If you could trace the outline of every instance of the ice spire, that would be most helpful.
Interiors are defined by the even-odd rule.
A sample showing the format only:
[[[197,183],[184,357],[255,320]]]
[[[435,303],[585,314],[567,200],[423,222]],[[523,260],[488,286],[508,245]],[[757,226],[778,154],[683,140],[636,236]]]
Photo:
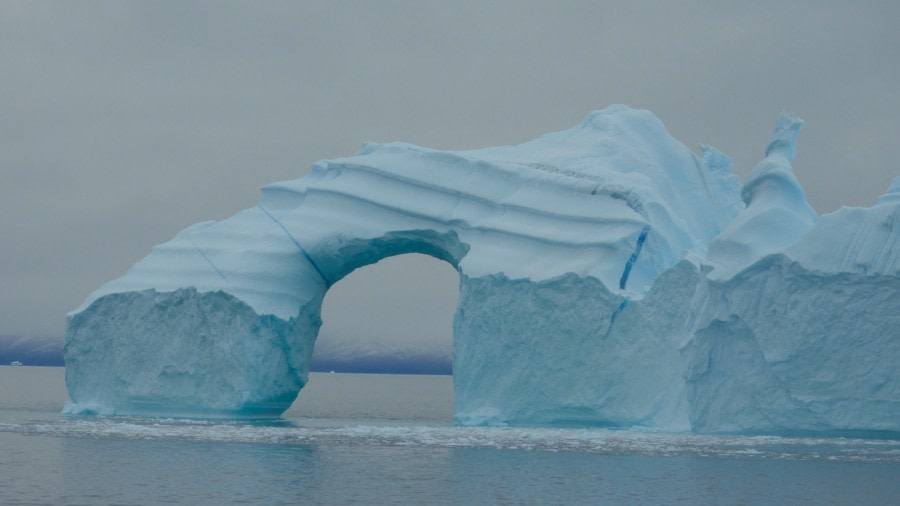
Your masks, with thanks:
[[[787,113],[788,112],[782,111],[777,120],[775,130],[769,144],[766,149],[765,156],[776,155],[783,155],[789,162],[794,160],[796,152],[796,139],[804,124],[803,120]]]
[[[765,152],[765,157],[751,172],[741,194],[746,207],[709,246],[707,261],[715,270],[714,277],[725,278],[730,277],[764,256],[789,245],[810,229],[818,221],[818,216],[805,199],[804,191],[793,173],[792,161],[796,152],[796,138],[803,124],[801,120],[782,111],[776,122],[775,130]]]

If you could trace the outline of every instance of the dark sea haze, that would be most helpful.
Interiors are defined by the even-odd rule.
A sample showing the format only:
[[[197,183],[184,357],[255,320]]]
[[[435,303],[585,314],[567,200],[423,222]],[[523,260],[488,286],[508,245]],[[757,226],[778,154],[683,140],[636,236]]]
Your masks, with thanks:
[[[438,347],[418,349],[405,346],[351,346],[342,341],[324,340],[317,344],[310,367],[310,371],[319,372],[366,373],[379,374],[451,374],[451,361],[449,349]],[[0,365],[7,365],[15,361],[34,366],[64,366],[63,338],[57,338],[0,336]]]

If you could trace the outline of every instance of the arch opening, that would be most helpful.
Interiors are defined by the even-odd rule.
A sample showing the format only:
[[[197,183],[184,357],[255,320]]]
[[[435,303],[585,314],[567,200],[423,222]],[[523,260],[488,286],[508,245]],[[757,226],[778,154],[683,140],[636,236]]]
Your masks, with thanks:
[[[310,372],[392,373],[397,374],[451,374],[452,325],[459,294],[459,274],[450,264],[425,254],[409,253],[389,257],[357,269],[337,283],[327,292],[321,310],[322,325],[317,336]]]
[[[451,420],[454,412],[454,397],[451,366],[453,321],[459,296],[459,273],[449,262],[419,252],[391,256],[356,269],[329,289],[322,304],[321,315],[323,323],[318,332],[311,361],[309,380],[289,410],[296,415],[314,417],[370,418]],[[397,375],[425,375],[414,381]]]

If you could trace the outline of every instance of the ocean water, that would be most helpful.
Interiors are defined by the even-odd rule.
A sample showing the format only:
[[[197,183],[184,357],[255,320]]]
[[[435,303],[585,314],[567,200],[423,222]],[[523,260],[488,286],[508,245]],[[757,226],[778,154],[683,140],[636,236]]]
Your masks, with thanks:
[[[832,438],[722,437],[574,428],[457,427],[452,424],[453,390],[450,376],[314,374],[295,405],[280,419],[257,420],[74,416],[60,415],[66,396],[63,368],[0,367],[0,504],[569,504],[900,504],[900,441]]]

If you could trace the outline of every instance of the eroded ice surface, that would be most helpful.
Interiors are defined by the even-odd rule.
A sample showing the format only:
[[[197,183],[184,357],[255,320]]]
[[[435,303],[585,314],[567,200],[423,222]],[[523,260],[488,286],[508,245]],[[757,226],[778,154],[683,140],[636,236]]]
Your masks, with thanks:
[[[900,431],[900,256],[900,178],[871,209],[846,208],[819,218],[807,203],[791,166],[801,121],[783,113],[763,159],[742,187],[726,155],[705,145],[699,158],[672,137],[650,112],[615,106],[591,114],[578,126],[519,145],[458,152],[436,151],[401,143],[365,145],[357,156],[317,163],[308,177],[265,186],[260,204],[223,221],[193,225],[153,251],[121,277],[102,286],[69,315],[65,351],[72,412],[279,413],[288,407],[304,384],[320,321],[321,302],[329,287],[355,269],[395,254],[419,252],[447,261],[460,272],[460,298],[454,325],[453,363],[458,423],[632,426],[674,431],[776,433],[799,431]]]

